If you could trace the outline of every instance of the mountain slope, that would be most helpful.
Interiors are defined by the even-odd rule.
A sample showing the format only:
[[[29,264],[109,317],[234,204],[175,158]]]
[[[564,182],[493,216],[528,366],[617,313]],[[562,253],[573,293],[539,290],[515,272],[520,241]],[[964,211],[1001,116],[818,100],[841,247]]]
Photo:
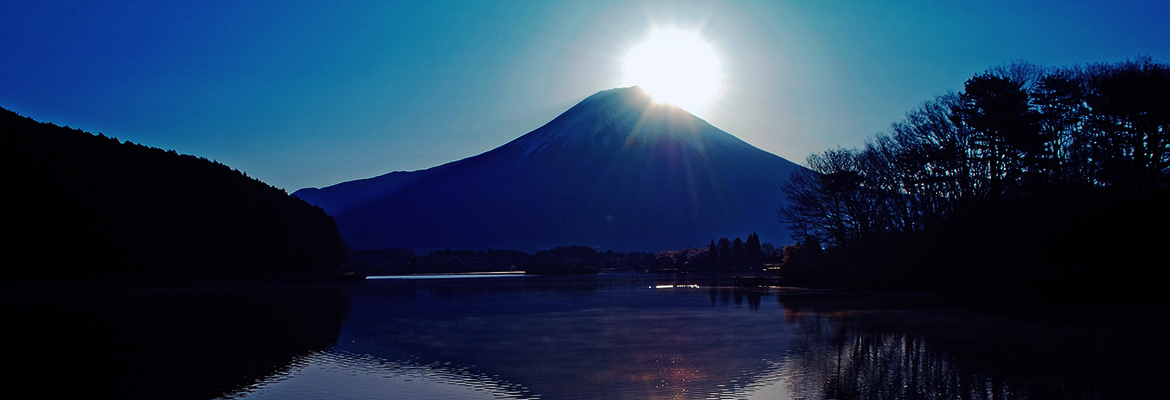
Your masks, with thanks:
[[[700,246],[713,238],[743,236],[756,230],[767,240],[787,240],[787,232],[774,214],[782,204],[780,187],[797,165],[752,146],[677,107],[657,104],[637,87],[608,90],[589,97],[545,125],[502,146],[482,154],[422,171],[393,173],[361,181],[348,182],[321,189],[302,189],[294,194],[325,209],[336,217],[342,233],[354,248],[394,247],[424,249],[449,247],[473,249],[496,248],[534,249],[573,244],[620,250],[655,250]]]
[[[35,121],[0,108],[0,134],[5,144],[0,147],[0,176],[6,196],[1,197],[0,264],[6,268],[0,275],[0,285],[142,283],[304,278],[336,272],[344,253],[335,221],[322,210],[219,163]]]

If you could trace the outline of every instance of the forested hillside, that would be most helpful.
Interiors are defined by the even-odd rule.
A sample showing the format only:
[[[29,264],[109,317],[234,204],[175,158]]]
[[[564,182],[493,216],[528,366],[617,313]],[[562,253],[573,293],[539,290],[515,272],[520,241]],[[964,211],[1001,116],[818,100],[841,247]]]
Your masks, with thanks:
[[[1022,62],[994,68],[967,80],[962,93],[948,93],[929,100],[860,149],[833,149],[808,157],[808,169],[795,173],[785,189],[790,204],[780,212],[801,244],[786,248],[788,275],[814,281],[849,281],[920,287],[967,288],[985,292],[1054,293],[1087,298],[1143,295],[1161,291],[1167,286],[1154,278],[1167,264],[1164,252],[1170,213],[1170,66],[1147,58],[1118,63],[1049,69]]]
[[[0,108],[0,131],[4,144],[0,149],[3,216],[0,285],[138,283],[310,278],[335,272],[344,258],[343,246],[334,220],[322,210],[220,163],[35,121]]]

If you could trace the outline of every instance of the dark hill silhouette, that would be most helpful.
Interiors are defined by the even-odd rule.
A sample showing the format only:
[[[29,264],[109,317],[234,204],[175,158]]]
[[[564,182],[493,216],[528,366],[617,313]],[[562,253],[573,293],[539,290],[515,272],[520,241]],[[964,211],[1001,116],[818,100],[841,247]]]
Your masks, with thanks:
[[[589,97],[542,127],[486,153],[422,171],[395,172],[369,179],[347,182],[321,189],[307,188],[293,194],[320,206],[337,218],[342,234],[356,248],[463,248],[467,249],[512,248],[531,250],[567,245],[580,245],[618,250],[659,250],[694,246],[718,237],[757,231],[765,238],[787,240],[787,229],[776,221],[776,209],[784,205],[780,188],[797,165],[754,147],[675,106],[654,103],[639,87],[606,90]]]
[[[0,134],[5,142],[0,151],[4,190],[2,235],[3,247],[0,257],[5,268],[0,285],[173,282],[304,278],[336,272],[344,254],[335,221],[322,210],[219,163],[44,123],[40,123],[0,108]]]

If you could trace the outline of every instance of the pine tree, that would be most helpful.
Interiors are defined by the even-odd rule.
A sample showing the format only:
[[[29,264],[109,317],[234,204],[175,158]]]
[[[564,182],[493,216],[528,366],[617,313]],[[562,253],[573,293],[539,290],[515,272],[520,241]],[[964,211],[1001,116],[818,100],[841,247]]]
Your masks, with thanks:
[[[744,243],[741,238],[737,237],[734,241],[732,245],[732,253],[734,265],[738,266],[743,264],[745,260],[744,247]]]
[[[726,267],[731,265],[732,261],[732,257],[729,238],[723,237],[719,239],[719,265],[722,267]]]
[[[762,258],[762,250],[760,241],[757,233],[753,232],[749,237],[745,243],[746,261],[752,263],[759,262]]]
[[[719,259],[719,253],[714,239],[712,239],[709,245],[708,252],[708,266],[713,269],[718,267]]]

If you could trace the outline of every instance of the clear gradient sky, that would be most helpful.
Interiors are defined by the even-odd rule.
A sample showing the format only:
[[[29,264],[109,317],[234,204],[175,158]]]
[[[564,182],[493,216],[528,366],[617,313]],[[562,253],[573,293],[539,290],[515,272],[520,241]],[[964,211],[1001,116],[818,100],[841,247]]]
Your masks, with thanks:
[[[485,152],[542,125],[588,95],[621,85],[621,57],[656,25],[698,30],[722,58],[725,82],[721,96],[698,116],[754,145],[799,163],[809,154],[838,146],[854,148],[920,103],[942,93],[961,90],[964,80],[988,68],[1021,59],[1048,67],[1119,61],[1144,55],[1170,63],[1170,1],[707,1],[182,1],[74,1],[6,0],[0,3],[0,106],[32,118],[217,160],[290,192],[302,187],[323,186],[398,170],[422,169]]]

